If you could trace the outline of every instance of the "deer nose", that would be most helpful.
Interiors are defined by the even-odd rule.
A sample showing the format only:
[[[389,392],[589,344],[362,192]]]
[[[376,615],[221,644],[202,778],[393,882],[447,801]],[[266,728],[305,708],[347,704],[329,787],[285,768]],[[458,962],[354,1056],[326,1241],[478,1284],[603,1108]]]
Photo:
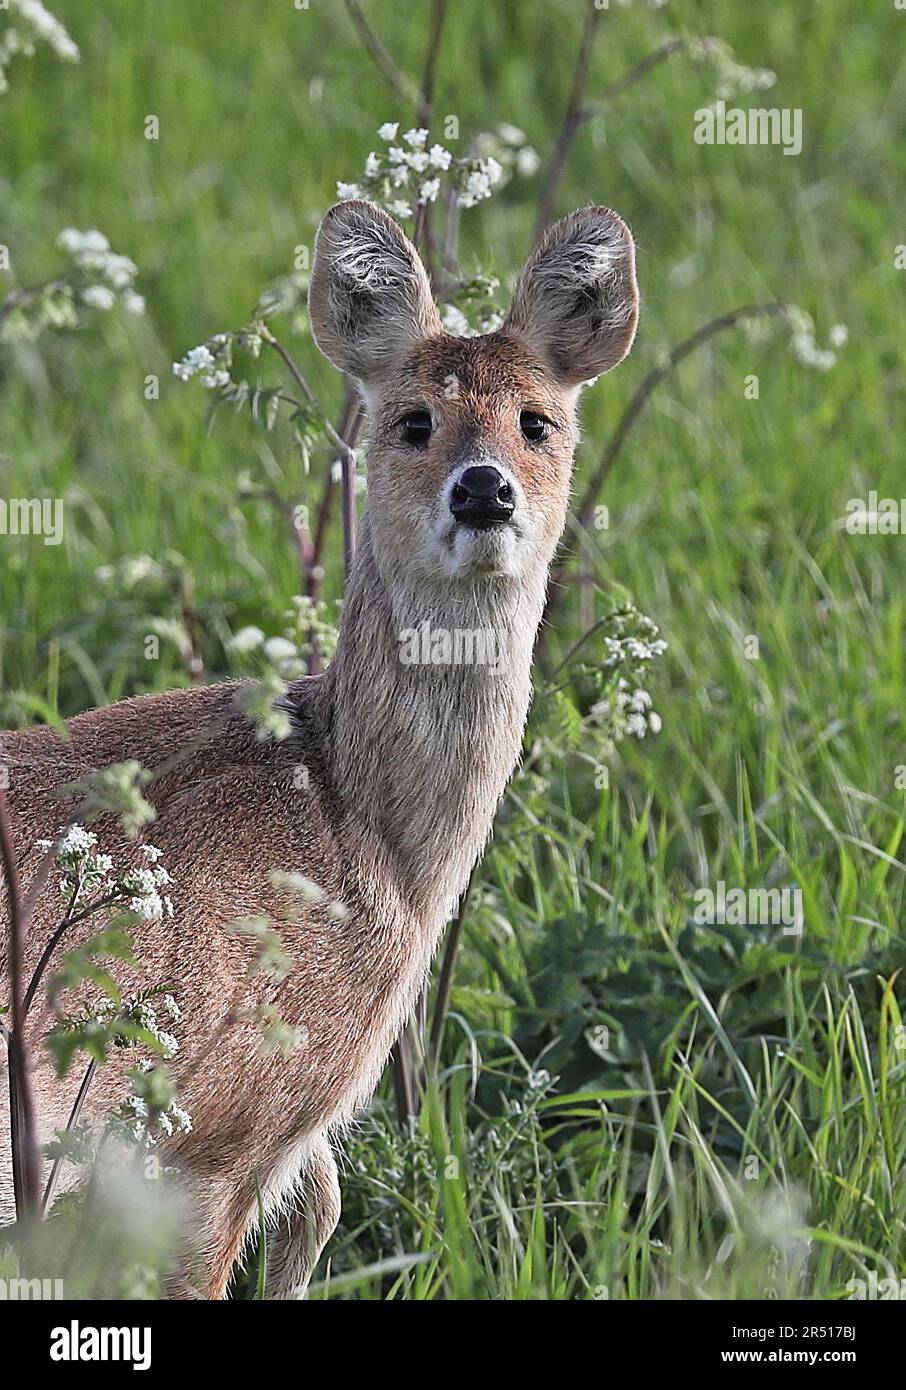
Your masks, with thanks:
[[[515,500],[512,487],[496,467],[488,465],[476,465],[465,468],[453,488],[450,497],[450,509],[456,521],[480,529],[484,529],[509,520],[515,508]]]

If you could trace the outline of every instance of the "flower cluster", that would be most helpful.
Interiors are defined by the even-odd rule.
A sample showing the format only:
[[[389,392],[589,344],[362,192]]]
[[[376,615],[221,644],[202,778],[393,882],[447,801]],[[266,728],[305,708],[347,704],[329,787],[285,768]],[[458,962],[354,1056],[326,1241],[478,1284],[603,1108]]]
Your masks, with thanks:
[[[415,207],[436,202],[446,177],[457,203],[462,207],[472,207],[489,197],[511,168],[526,177],[538,168],[538,154],[527,144],[525,134],[515,126],[502,125],[496,136],[480,136],[473,153],[460,159],[441,143],[431,141],[430,132],[424,128],[413,128],[398,136],[399,123],[386,122],[376,132],[388,148],[368,153],[362,176],[355,182],[338,181],[337,196],[342,199],[367,198],[378,203],[397,219],[413,217]]]
[[[134,290],[134,281],[138,271],[136,264],[128,257],[113,251],[106,236],[96,229],[85,231],[67,227],[57,237],[57,246],[71,256],[84,281],[76,289],[81,303],[105,311],[112,309],[119,299],[127,312],[137,315],[144,314],[146,300]]]
[[[171,884],[172,878],[159,861],[162,852],[151,844],[142,845],[141,852],[151,865],[115,873],[112,856],[97,851],[97,835],[77,823],[62,828],[56,840],[38,839],[35,847],[44,854],[55,852],[58,865],[62,872],[59,886],[70,915],[77,909],[86,913],[114,903],[125,904],[139,919],[150,920],[173,915],[173,903],[168,895],[161,895],[160,889]]]
[[[260,356],[262,341],[260,335],[251,331],[240,330],[235,333],[218,333],[200,345],[189,350],[181,360],[172,364],[173,374],[184,383],[198,376],[202,385],[208,389],[217,389],[230,385],[233,362],[234,341],[238,341],[256,359]]]
[[[341,901],[332,899],[323,887],[303,874],[296,872],[272,871],[271,882],[276,889],[284,894],[289,904],[299,910],[315,907],[321,907],[329,918],[339,921],[347,920],[350,910]]]
[[[257,653],[280,679],[286,681],[300,677],[308,671],[307,660],[314,646],[325,663],[330,660],[335,652],[338,632],[336,624],[328,616],[328,604],[322,600],[314,600],[305,595],[293,596],[291,607],[286,611],[283,635],[267,637],[259,627],[251,625],[239,629],[230,642],[230,653],[245,658]]]
[[[2,8],[12,14],[7,26],[0,34],[0,94],[6,92],[9,86],[6,71],[13,58],[19,55],[27,57],[34,56],[38,42],[46,43],[62,61],[77,62],[80,57],[80,50],[61,22],[38,0],[8,0]]]
[[[0,326],[0,337],[7,342],[34,342],[47,329],[65,330],[78,328],[81,310],[108,312],[118,305],[131,315],[143,315],[146,301],[133,287],[138,268],[131,259],[112,250],[106,237],[96,229],[85,231],[66,227],[57,238],[57,247],[71,257],[71,265],[54,278],[33,287],[14,289],[7,297]]]
[[[545,777],[548,755],[562,756],[572,752],[597,768],[612,755],[617,744],[627,737],[640,738],[659,732],[663,724],[646,686],[652,665],[668,649],[654,622],[628,601],[613,610],[587,632],[563,663],[570,665],[570,674],[565,683],[561,679],[537,701],[532,731],[537,728],[532,754],[523,766],[522,779]],[[596,662],[590,655],[590,640],[596,633],[603,642],[604,652]],[[583,660],[573,662],[573,654],[586,653]]]
[[[822,371],[829,371],[837,362],[837,352],[845,346],[848,340],[848,330],[845,324],[836,324],[829,330],[829,348],[822,349],[817,346],[815,324],[808,313],[797,306],[789,310],[787,316],[792,328],[791,344],[793,355],[800,364]]]
[[[191,1116],[178,1104],[174,1083],[166,1067],[144,1061],[129,1074],[130,1094],[113,1113],[107,1124],[107,1132],[123,1142],[145,1149],[153,1147],[160,1138],[192,1130]]]
[[[514,175],[523,178],[530,178],[539,170],[541,162],[536,150],[528,142],[525,132],[519,127],[511,123],[505,122],[498,125],[495,131],[481,132],[475,142],[475,153],[484,160],[493,159],[502,171],[497,181],[501,187]]]
[[[143,1038],[139,1039],[133,1029],[150,1035],[154,1046],[165,1059],[173,1058],[180,1048],[177,1039],[171,1031],[161,1026],[156,1006],[151,1000],[157,1000],[169,1023],[176,1024],[181,1016],[181,1010],[172,994],[153,988],[130,996],[121,1002],[106,1000],[92,1011],[92,1017],[98,1024],[110,1026],[116,1023],[132,1025],[132,1029],[122,1029],[112,1038],[116,1047],[132,1047],[148,1041]],[[150,1066],[150,1062],[141,1065]]]
[[[625,677],[619,677],[613,694],[593,706],[590,712],[592,719],[607,727],[609,740],[614,744],[626,736],[644,738],[647,732],[658,733],[662,726],[661,717],[653,710],[651,695],[643,688],[635,686]]]
[[[501,284],[495,276],[481,275],[457,284],[441,308],[441,320],[445,330],[455,336],[471,336],[493,332],[503,323],[503,314],[494,300]]]
[[[105,565],[95,568],[95,576],[98,581],[104,583],[115,583],[119,588],[132,589],[141,584],[148,582],[163,583],[167,577],[167,572],[158,560],[145,554],[124,557],[114,565]]]
[[[769,69],[752,68],[740,63],[732,47],[723,40],[712,36],[689,40],[689,51],[693,59],[711,63],[716,71],[716,99],[727,100],[739,95],[768,89],[774,86],[777,80],[776,73]]]
[[[625,737],[644,738],[647,732],[658,733],[662,726],[660,717],[653,708],[651,696],[643,685],[649,665],[666,651],[667,643],[659,637],[659,630],[652,620],[629,605],[610,615],[611,632],[604,637],[605,652],[601,665],[602,672],[610,673],[610,679],[601,698],[592,705],[589,715],[592,726],[604,733],[606,746],[609,750]]]

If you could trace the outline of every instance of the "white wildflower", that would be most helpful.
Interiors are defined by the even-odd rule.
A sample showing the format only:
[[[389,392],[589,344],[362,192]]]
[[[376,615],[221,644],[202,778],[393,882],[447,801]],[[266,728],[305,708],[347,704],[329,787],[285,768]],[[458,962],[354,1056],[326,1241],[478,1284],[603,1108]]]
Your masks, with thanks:
[[[2,6],[19,14],[37,37],[48,43],[58,57],[66,61],[77,62],[80,57],[80,50],[60,21],[37,0],[9,0],[9,5]]]
[[[174,1023],[179,1021],[181,1014],[181,1009],[172,994],[166,993],[161,998],[161,1005],[169,1017]]]
[[[419,190],[419,203],[424,204],[434,202],[439,194],[440,188],[440,182],[439,177],[424,181]]]
[[[294,643],[283,637],[276,636],[267,639],[264,644],[263,651],[266,658],[271,662],[278,663],[297,656],[297,650]]]
[[[470,326],[465,315],[458,306],[451,304],[445,304],[441,313],[442,325],[447,332],[455,336],[470,336]]]
[[[439,144],[434,144],[428,152],[428,159],[430,167],[443,171],[449,169],[453,157],[451,152]]]
[[[214,371],[202,376],[201,383],[206,389],[217,389],[228,385],[230,381],[229,371],[219,368]]]
[[[215,360],[207,345],[203,344],[189,350],[180,362],[173,363],[173,373],[183,381],[187,381],[200,372],[212,371],[215,367]]]
[[[146,921],[159,920],[163,918],[165,911],[162,899],[156,892],[131,898],[129,904],[130,910],[141,920]]]
[[[849,336],[848,327],[844,324],[840,323],[832,326],[829,336],[829,341],[832,348],[839,349],[847,345]]]
[[[231,650],[241,653],[249,652],[261,646],[264,641],[264,633],[256,626],[250,625],[242,628],[233,635],[229,643]]]
[[[469,174],[464,187],[458,197],[458,201],[462,207],[473,207],[481,200],[490,196],[491,190],[490,182],[486,174],[476,169]]]
[[[518,152],[516,158],[516,167],[519,175],[526,178],[531,177],[537,172],[540,166],[540,158],[533,146],[525,145]]]
[[[377,129],[377,135],[383,140],[388,143],[396,138],[399,127],[399,123],[386,122]]]
[[[363,191],[359,184],[338,181],[336,187],[337,197],[342,200],[354,199],[362,197]]]
[[[59,848],[60,855],[79,855],[89,852],[97,842],[97,837],[95,833],[87,830],[79,824],[72,824],[66,828],[62,835]]]
[[[412,216],[412,209],[410,204],[403,200],[394,200],[388,206],[388,211],[395,217],[401,219],[407,218]]]
[[[136,264],[128,257],[111,252],[96,257],[96,267],[115,289],[124,290],[130,286],[138,270]],[[83,263],[94,258],[82,257]]]
[[[368,154],[366,159],[364,172],[367,179],[375,178],[380,172],[381,162],[379,156],[373,151]]]
[[[429,135],[429,130],[421,128],[413,128],[403,134],[403,140],[413,148],[418,149],[422,149],[426,143]]]
[[[91,285],[82,291],[81,298],[86,305],[105,311],[112,309],[115,303],[115,296],[112,290],[105,286],[99,285]]]
[[[192,1127],[192,1122],[188,1113],[180,1106],[175,1102],[171,1102],[166,1113],[176,1129],[185,1132],[191,1131]]]
[[[60,232],[57,238],[57,246],[76,257],[86,254],[101,254],[109,251],[109,243],[106,237],[96,229],[85,231],[80,231],[74,228],[67,228]]]
[[[514,146],[520,146],[525,144],[526,138],[525,133],[518,127],[509,123],[501,123],[498,127],[498,133],[501,139],[507,144]]]

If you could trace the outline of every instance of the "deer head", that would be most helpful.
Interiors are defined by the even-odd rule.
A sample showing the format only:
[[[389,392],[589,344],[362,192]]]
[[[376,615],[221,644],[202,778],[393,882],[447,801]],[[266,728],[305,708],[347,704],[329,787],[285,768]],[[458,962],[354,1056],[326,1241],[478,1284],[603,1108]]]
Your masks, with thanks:
[[[558,222],[546,233],[518,277],[510,310],[498,332],[464,339],[444,333],[424,267],[414,246],[391,218],[374,205],[356,200],[337,204],[323,218],[317,237],[310,293],[311,322],[316,343],[332,363],[358,381],[367,406],[369,430],[369,539],[380,573],[387,584],[408,576],[414,585],[471,586],[544,577],[565,522],[573,453],[577,441],[576,402],[583,384],[614,367],[630,351],[639,307],[632,236],[623,221],[607,207],[587,207]]]

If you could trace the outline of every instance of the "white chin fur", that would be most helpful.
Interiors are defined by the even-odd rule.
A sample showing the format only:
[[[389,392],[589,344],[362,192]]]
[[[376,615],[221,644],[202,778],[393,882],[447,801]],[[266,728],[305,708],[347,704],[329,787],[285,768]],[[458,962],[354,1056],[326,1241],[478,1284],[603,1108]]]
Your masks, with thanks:
[[[511,525],[493,527],[486,530],[474,530],[465,526],[453,524],[439,540],[443,567],[450,577],[464,577],[481,574],[517,577],[521,571],[521,550],[520,537]]]

